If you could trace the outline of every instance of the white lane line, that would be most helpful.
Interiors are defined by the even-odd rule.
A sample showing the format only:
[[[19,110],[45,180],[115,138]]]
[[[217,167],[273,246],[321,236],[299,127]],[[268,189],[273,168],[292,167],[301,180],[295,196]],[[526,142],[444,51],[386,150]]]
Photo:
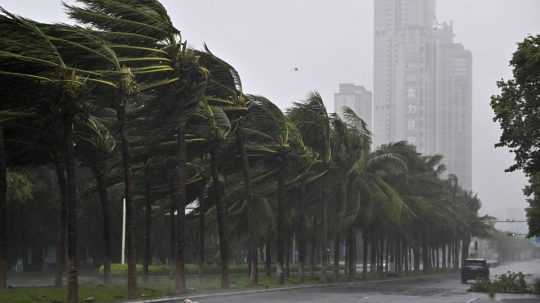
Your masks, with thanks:
[[[473,298],[469,300],[465,303],[473,303],[479,300],[479,298]]]

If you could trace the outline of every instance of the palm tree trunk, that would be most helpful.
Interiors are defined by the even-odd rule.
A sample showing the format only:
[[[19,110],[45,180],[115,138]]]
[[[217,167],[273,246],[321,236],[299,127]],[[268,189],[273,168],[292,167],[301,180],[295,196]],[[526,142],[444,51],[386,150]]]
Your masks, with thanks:
[[[124,186],[124,194],[126,209],[126,244],[128,268],[128,299],[133,299],[137,297],[137,284],[136,261],[136,230],[135,232],[136,225],[133,198],[134,187],[133,180],[133,175],[130,162],[129,142],[127,137],[126,120],[126,113],[127,99],[121,97],[117,111],[117,118],[119,122],[119,130],[121,145],[121,150],[123,170]]]
[[[185,270],[185,253],[184,249],[185,243],[185,208],[187,201],[186,189],[187,179],[186,174],[187,152],[185,140],[185,124],[181,122],[177,129],[176,160],[176,173],[175,196],[177,213],[176,224],[176,239],[175,286],[176,294],[179,295],[185,293],[186,289]]]
[[[152,209],[151,190],[151,186],[150,165],[146,162],[145,169],[145,233],[144,238],[145,246],[144,253],[144,261],[143,268],[144,274],[143,278],[147,283],[149,276],[149,267],[151,264],[151,238],[152,216]]]
[[[411,251],[407,243],[405,242],[403,247],[404,251],[404,270],[406,274],[408,274],[410,270],[410,255]]]
[[[326,284],[327,280],[327,272],[328,256],[329,258],[328,251],[328,204],[326,198],[324,186],[321,185],[320,194],[321,201],[322,205],[322,223],[323,232],[322,230],[321,256],[322,260],[321,265],[321,281]]]
[[[350,231],[350,238],[351,242],[350,247],[351,252],[350,255],[350,268],[349,272],[350,278],[351,280],[355,279],[357,268],[356,270],[357,258],[357,239],[356,234],[353,228],[351,228]]]
[[[169,276],[171,280],[175,277],[175,272],[176,268],[175,266],[176,244],[176,222],[175,218],[176,206],[175,187],[174,183],[175,173],[172,173],[169,179],[169,197],[170,201],[169,208],[170,217],[169,224],[169,241],[170,239],[169,248],[169,265],[170,269]]]
[[[440,246],[438,245],[436,246],[435,247],[435,258],[437,270],[441,267],[440,258]]]
[[[384,248],[385,252],[384,257],[384,272],[389,272],[390,268],[389,266],[390,260],[390,255],[391,249],[390,247],[391,241],[389,237],[386,237],[383,241]]]
[[[277,209],[277,225],[276,229],[277,235],[277,280],[279,284],[284,284],[285,281],[284,276],[284,247],[283,222],[284,212],[285,186],[285,168],[282,164],[279,171],[278,182],[278,186]]]
[[[347,278],[347,280],[351,280],[352,279],[353,271],[353,262],[354,264],[352,253],[353,255],[352,244],[352,236],[353,232],[352,231],[352,226],[347,232],[345,242],[346,240],[345,261],[345,274]]]
[[[104,259],[103,263],[104,269],[104,283],[108,285],[111,281],[111,271],[112,249],[111,240],[110,217],[110,205],[108,197],[107,189],[106,185],[104,169],[96,167],[100,164],[96,164],[92,169],[96,180],[102,210],[103,220],[103,229],[104,251]]]
[[[452,241],[451,241],[447,243],[447,269],[451,269],[453,268],[452,263]]]
[[[315,237],[313,237],[313,239],[311,241],[311,246],[310,261],[311,277],[314,277],[316,269],[315,270],[316,265],[316,261],[317,243]]]
[[[459,240],[455,240],[454,243],[454,253],[453,251],[454,257],[454,263],[455,269],[459,269],[460,267],[460,260],[459,256],[460,246],[460,242]]]
[[[287,230],[287,235],[285,243],[285,265],[284,278],[286,282],[289,279],[290,275],[290,265],[292,250],[292,242],[293,238],[291,233]]]
[[[430,268],[429,261],[429,251],[426,243],[424,242],[422,245],[422,255],[423,263],[422,261],[423,268],[423,272],[426,273],[428,272]]]
[[[442,250],[441,255],[442,260],[441,265],[442,263],[442,269],[445,270],[447,269],[447,263],[446,252],[446,243],[443,243],[441,247]]]
[[[366,279],[367,277],[367,267],[368,263],[369,243],[368,236],[367,232],[364,232],[362,236],[363,242],[363,269],[362,271],[363,279]]]
[[[75,166],[75,158],[73,140],[73,115],[67,114],[64,118],[64,141],[65,155],[64,159],[66,167],[66,173],[67,179],[66,183],[67,201],[67,245],[68,267],[68,303],[79,303],[79,283],[78,278],[77,229],[78,195],[77,197],[77,180]]]
[[[3,126],[0,124],[0,289],[4,289],[7,288],[8,253],[7,210],[7,174],[6,155],[4,141],[4,133]]]
[[[210,154],[213,185],[216,208],[219,240],[220,253],[221,259],[221,271],[222,275],[221,280],[221,286],[226,289],[230,288],[229,265],[229,246],[227,237],[226,224],[226,211],[222,201],[220,192],[218,167],[217,166],[216,152],[213,150]]]
[[[257,285],[258,283],[258,272],[259,274],[258,267],[258,261],[259,255],[258,248],[259,247],[255,246],[252,251],[252,267],[250,271],[250,278],[253,278],[254,275],[255,282],[256,283],[252,285]]]
[[[370,257],[371,261],[370,268],[370,272],[372,273],[377,271],[377,244],[376,235],[374,234],[372,234],[369,241],[370,245],[370,250],[371,252]]]
[[[417,246],[415,246],[414,250],[413,248],[414,256],[414,271],[416,272],[420,272],[421,270],[421,255],[420,248]]]
[[[206,225],[205,220],[205,198],[201,198],[199,201],[199,256],[198,260],[199,272],[199,278],[202,279],[204,273],[205,253],[205,229]]]
[[[58,235],[56,249],[56,258],[55,281],[55,287],[63,287],[63,278],[66,266],[66,239],[67,217],[67,200],[65,168],[65,164],[63,159],[57,158],[55,161],[56,172],[57,176],[57,181],[60,193],[60,207],[59,218]]]
[[[471,238],[468,234],[464,239],[463,241],[462,252],[462,261],[468,258],[469,256],[469,247],[471,242]]]
[[[339,234],[335,236],[334,243],[334,260],[333,260],[335,280],[337,281],[339,280],[340,266],[339,262],[340,260],[340,239]]]
[[[299,206],[297,235],[298,249],[299,273],[299,280],[301,284],[305,282],[306,243],[305,224],[305,185],[302,185],[300,189],[301,193],[301,197],[299,197]]]
[[[393,249],[391,258],[393,263],[392,266],[392,271],[395,273],[401,273],[402,269],[402,260],[401,243],[399,238],[396,238],[393,242],[392,247]]]
[[[268,238],[266,242],[265,249],[265,267],[266,275],[267,277],[271,277],[272,271],[272,235],[270,231],[268,233]]]
[[[243,133],[241,126],[239,126],[236,133],[236,138],[242,159],[242,166],[243,178],[248,209],[248,218],[247,216],[249,233],[248,240],[249,271],[249,280],[251,285],[255,285],[258,283],[257,260],[257,244],[255,232],[256,228],[255,228],[253,204],[253,195],[251,185],[251,181],[249,172],[250,168],[249,161],[244,142]]]
[[[306,253],[306,245],[305,236],[298,233],[298,262],[299,262],[298,266],[299,274],[298,272],[299,277],[299,281],[302,285],[305,281],[305,277]]]

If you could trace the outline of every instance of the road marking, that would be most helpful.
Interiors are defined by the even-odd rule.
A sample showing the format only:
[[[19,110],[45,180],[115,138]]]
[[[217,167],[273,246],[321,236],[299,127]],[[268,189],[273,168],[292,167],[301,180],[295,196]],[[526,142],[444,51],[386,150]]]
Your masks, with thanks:
[[[479,298],[473,298],[469,300],[465,303],[471,303],[475,302],[479,300]]]

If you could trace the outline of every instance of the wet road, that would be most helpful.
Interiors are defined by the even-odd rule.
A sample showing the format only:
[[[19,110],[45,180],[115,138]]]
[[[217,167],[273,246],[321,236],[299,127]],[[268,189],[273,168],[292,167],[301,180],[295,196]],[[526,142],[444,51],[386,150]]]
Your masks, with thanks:
[[[349,303],[452,303],[477,303],[490,302],[519,303],[540,302],[540,297],[514,296],[497,296],[496,301],[491,301],[487,295],[467,292],[469,285],[461,284],[457,275],[451,276],[422,278],[403,280],[369,282],[351,286],[345,286],[322,288],[314,288],[268,293],[263,293],[239,296],[218,297],[195,300],[200,303],[222,303],[226,302],[243,303],[287,303],[291,302],[300,303],[312,302],[317,303],[328,303],[332,302]],[[492,269],[492,274],[497,274],[508,271],[520,271],[540,277],[540,260],[505,265]]]

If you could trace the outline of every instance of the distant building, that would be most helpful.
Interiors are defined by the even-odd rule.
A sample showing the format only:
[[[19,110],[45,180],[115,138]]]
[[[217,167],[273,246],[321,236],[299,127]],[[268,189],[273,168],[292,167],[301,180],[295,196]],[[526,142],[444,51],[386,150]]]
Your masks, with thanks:
[[[335,104],[335,111],[343,120],[344,107],[348,107],[354,111],[367,125],[370,131],[372,128],[372,93],[362,86],[351,84],[340,84],[339,88],[339,92],[335,94],[334,98]]]
[[[391,142],[406,140],[415,145],[420,152],[428,153],[433,150],[433,135],[430,131],[434,128],[430,119],[433,108],[434,69],[433,52],[433,29],[435,22],[435,5],[434,0],[375,0],[375,31],[374,110],[375,114],[374,137],[375,146]]]
[[[439,26],[436,31],[436,110],[435,121],[436,129],[435,133],[436,153],[444,155],[447,171],[457,175],[460,183],[464,188],[471,189],[472,185],[472,53],[465,49],[463,45],[454,42],[454,35],[452,25],[446,23]]]
[[[419,152],[426,154],[443,154],[448,172],[458,175],[460,185],[467,189],[472,188],[472,55],[460,44],[454,43],[454,34],[451,24],[437,24],[435,0],[375,0],[374,101],[374,146],[404,140],[416,146]]]

